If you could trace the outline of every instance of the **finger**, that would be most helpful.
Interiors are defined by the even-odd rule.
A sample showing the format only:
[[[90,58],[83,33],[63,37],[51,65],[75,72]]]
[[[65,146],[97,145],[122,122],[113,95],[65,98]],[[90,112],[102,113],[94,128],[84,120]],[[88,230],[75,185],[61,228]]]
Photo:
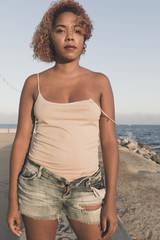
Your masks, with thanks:
[[[18,216],[16,220],[16,225],[19,230],[21,230],[22,229],[21,220],[20,216]]]
[[[18,215],[15,220],[14,223],[15,221],[15,227],[14,228],[17,233],[19,234],[23,233],[21,231],[22,226],[21,225],[21,220],[20,215]]]
[[[112,240],[112,237],[106,236],[106,235],[102,237],[102,240]]]
[[[18,228],[17,227],[15,223],[16,223],[15,219],[12,219],[8,221],[8,225],[13,234],[18,235],[16,236],[20,236],[22,233],[20,229]]]
[[[101,225],[102,233],[104,233],[106,231],[107,227],[107,219],[103,218],[102,219]]]
[[[113,233],[115,233],[118,227],[118,222],[116,222],[114,226]]]
[[[101,239],[105,239],[104,240],[106,239],[109,240],[113,238],[110,238],[114,235],[117,229],[118,225],[117,221],[116,223],[112,224],[111,223],[106,232],[106,233],[103,234],[103,238]]]
[[[113,234],[114,233],[107,232],[106,234],[105,232],[102,238],[103,240],[107,240],[111,239],[111,238]]]
[[[103,238],[101,239],[107,239],[111,238],[114,233],[114,228],[113,224],[110,223],[107,230],[106,231],[103,235]]]

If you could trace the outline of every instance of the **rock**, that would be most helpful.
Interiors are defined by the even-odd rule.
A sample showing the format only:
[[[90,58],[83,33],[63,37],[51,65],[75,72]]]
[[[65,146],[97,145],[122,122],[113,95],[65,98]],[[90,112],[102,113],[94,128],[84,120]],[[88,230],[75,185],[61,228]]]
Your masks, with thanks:
[[[151,147],[145,144],[139,143],[138,141],[138,146],[141,148],[145,148],[146,150],[151,151],[152,150]]]
[[[152,151],[148,153],[148,155],[150,158],[151,160],[153,156],[154,157],[156,154],[156,153]]]
[[[118,145],[121,145],[121,139],[119,138],[117,138],[117,141]]]
[[[149,151],[149,155],[156,155],[156,152],[151,151],[150,153]]]
[[[138,147],[138,143],[133,141],[129,141],[126,145],[126,147],[127,147],[132,150],[134,150]]]
[[[147,158],[145,159],[150,159],[150,156],[147,154],[143,154],[143,157]]]
[[[124,146],[128,143],[128,141],[124,139],[118,138],[117,141],[119,145]]]
[[[137,147],[136,149],[132,149],[133,154],[134,153],[137,153],[138,149]]]
[[[160,164],[160,154],[155,154],[157,155],[153,155],[151,158],[152,160],[159,164]]]
[[[145,154],[146,155],[150,154],[148,153],[150,152],[145,149],[138,149],[136,153],[143,155]]]
[[[118,138],[117,141],[118,144],[123,147],[126,147],[129,151],[139,154],[144,157],[144,158],[153,160],[154,162],[160,164],[160,154],[156,154],[156,153],[152,151],[151,147],[145,144],[142,144],[138,142],[125,140],[125,139]]]
[[[156,153],[152,151],[147,154],[150,156],[155,156],[156,154]]]

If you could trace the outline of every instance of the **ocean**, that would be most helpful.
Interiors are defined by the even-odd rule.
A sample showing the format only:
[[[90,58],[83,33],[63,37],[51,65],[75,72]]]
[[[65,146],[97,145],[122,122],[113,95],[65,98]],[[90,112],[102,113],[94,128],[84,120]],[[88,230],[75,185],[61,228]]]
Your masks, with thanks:
[[[160,154],[160,125],[117,125],[116,128],[117,137],[120,138],[122,138],[127,140],[131,140],[139,142],[143,144],[147,144],[147,145],[151,146],[152,150],[155,152]],[[15,124],[0,124],[0,128],[15,128],[18,126]]]
[[[117,125],[116,128],[117,133],[117,137],[120,138],[128,140],[131,140],[142,143],[142,144],[146,144],[150,146],[151,146],[152,150],[155,152],[160,154],[160,125]]]

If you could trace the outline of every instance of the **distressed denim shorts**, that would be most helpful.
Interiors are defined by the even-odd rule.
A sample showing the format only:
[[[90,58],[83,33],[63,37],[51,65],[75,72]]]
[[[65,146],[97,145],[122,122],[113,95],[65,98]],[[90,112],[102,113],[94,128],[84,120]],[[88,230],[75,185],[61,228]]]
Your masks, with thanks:
[[[68,182],[65,178],[56,175],[51,172],[42,166],[39,165],[29,159],[27,159],[21,172],[19,176],[18,185],[18,193],[19,209],[22,214],[35,219],[44,219],[48,220],[51,219],[53,220],[58,219],[61,214],[65,214],[69,218],[83,223],[92,224],[100,224],[101,212],[101,207],[95,210],[86,210],[83,206],[93,206],[102,203],[105,195],[105,190],[103,178],[102,178],[100,169],[93,175],[89,177],[84,177],[76,180],[72,182]]]

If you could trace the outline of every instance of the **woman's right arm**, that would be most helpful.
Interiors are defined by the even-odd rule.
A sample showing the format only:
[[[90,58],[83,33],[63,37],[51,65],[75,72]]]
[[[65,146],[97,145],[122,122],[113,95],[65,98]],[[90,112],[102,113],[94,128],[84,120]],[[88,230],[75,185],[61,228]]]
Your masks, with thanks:
[[[9,203],[7,219],[8,224],[11,231],[18,236],[20,236],[21,232],[21,226],[20,213],[18,210],[18,192],[17,194],[18,186],[18,177],[22,169],[29,147],[34,127],[34,118],[33,111],[34,101],[34,97],[36,86],[36,76],[34,75],[27,79],[24,85],[21,95],[19,109],[19,113],[17,130],[14,142],[12,148],[10,160],[10,172],[9,195]]]

